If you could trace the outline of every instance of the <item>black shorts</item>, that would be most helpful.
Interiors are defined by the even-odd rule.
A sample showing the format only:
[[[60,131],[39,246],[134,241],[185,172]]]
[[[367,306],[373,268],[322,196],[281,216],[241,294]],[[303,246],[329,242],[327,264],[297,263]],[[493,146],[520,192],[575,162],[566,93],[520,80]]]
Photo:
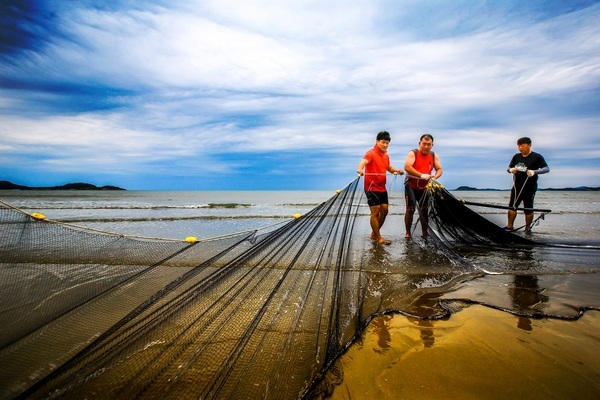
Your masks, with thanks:
[[[387,191],[383,192],[382,192],[365,191],[367,202],[370,207],[374,206],[378,206],[384,204],[389,204],[388,195]]]
[[[416,202],[420,203],[426,191],[427,190],[420,190],[412,188],[409,184],[405,184],[405,195],[407,203],[406,205],[410,207],[412,207],[416,206]],[[425,205],[421,204],[421,208]]]
[[[524,208],[528,208],[532,209],[534,205],[534,199],[537,188],[531,188],[527,187],[522,190],[519,196],[515,202],[516,191],[514,186],[511,190],[511,193],[509,203],[509,207],[513,208],[518,208],[521,202],[523,202]],[[534,213],[531,210],[527,210],[523,213],[527,215]]]

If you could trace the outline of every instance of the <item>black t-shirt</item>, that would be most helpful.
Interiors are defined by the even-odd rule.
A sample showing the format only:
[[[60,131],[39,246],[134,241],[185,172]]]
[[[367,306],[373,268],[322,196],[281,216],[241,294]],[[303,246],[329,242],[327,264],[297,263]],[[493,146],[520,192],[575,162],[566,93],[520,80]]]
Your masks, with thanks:
[[[526,182],[528,188],[537,189],[538,174],[536,174],[531,177],[527,178],[526,170],[537,170],[548,166],[544,158],[541,154],[532,151],[527,157],[523,157],[521,153],[516,153],[511,160],[508,168],[516,168],[519,170],[515,175],[515,186],[520,188]]]

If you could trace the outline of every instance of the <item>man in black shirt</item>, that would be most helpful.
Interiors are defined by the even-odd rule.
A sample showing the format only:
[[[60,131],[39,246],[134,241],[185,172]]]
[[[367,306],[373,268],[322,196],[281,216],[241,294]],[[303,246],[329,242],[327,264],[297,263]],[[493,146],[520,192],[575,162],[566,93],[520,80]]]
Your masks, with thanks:
[[[550,172],[550,170],[544,158],[541,154],[531,151],[531,139],[527,137],[521,137],[517,142],[519,152],[513,156],[506,172],[513,174],[514,183],[511,191],[508,214],[508,221],[504,229],[508,231],[514,230],[514,223],[517,214],[516,209],[522,201],[525,209],[525,233],[531,233],[531,226],[533,219],[533,209],[534,197],[537,190],[538,175]]]

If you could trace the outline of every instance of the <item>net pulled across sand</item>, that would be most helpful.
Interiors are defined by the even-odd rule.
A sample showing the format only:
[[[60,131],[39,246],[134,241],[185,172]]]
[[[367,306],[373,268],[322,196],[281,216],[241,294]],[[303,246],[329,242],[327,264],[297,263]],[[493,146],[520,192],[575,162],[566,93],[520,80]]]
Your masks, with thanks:
[[[456,250],[455,245],[536,246],[541,245],[491,225],[451,196],[441,185],[431,187],[427,196],[430,233],[427,243],[404,247],[398,252],[381,251],[382,246],[368,241],[368,214],[365,210],[364,194],[357,179],[306,214],[269,230],[250,231],[199,241],[179,241],[132,237],[65,224],[25,213],[2,202],[0,208],[0,398],[234,398],[239,399],[320,397],[323,393],[322,377],[357,338],[375,315],[396,312],[427,318],[441,318],[451,310],[442,302],[437,302],[424,314],[417,300],[429,295],[438,287],[458,284],[486,275]]]

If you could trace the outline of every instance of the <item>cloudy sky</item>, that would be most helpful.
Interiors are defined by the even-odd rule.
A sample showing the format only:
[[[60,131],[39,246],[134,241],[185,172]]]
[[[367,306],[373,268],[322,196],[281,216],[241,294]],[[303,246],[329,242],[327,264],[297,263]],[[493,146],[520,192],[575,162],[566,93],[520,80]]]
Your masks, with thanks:
[[[440,181],[449,189],[462,185],[510,189],[513,180],[505,171],[520,136],[530,136],[534,150],[544,155],[552,171],[540,178],[540,187],[600,186],[600,1],[582,0],[429,0],[312,1],[238,0],[112,0],[3,0],[0,4],[0,179],[34,187],[84,181],[98,185],[116,185],[132,190],[283,189],[335,190],[355,179],[356,166],[381,129],[391,132],[390,158],[398,168],[423,132],[432,134],[445,172]]]

